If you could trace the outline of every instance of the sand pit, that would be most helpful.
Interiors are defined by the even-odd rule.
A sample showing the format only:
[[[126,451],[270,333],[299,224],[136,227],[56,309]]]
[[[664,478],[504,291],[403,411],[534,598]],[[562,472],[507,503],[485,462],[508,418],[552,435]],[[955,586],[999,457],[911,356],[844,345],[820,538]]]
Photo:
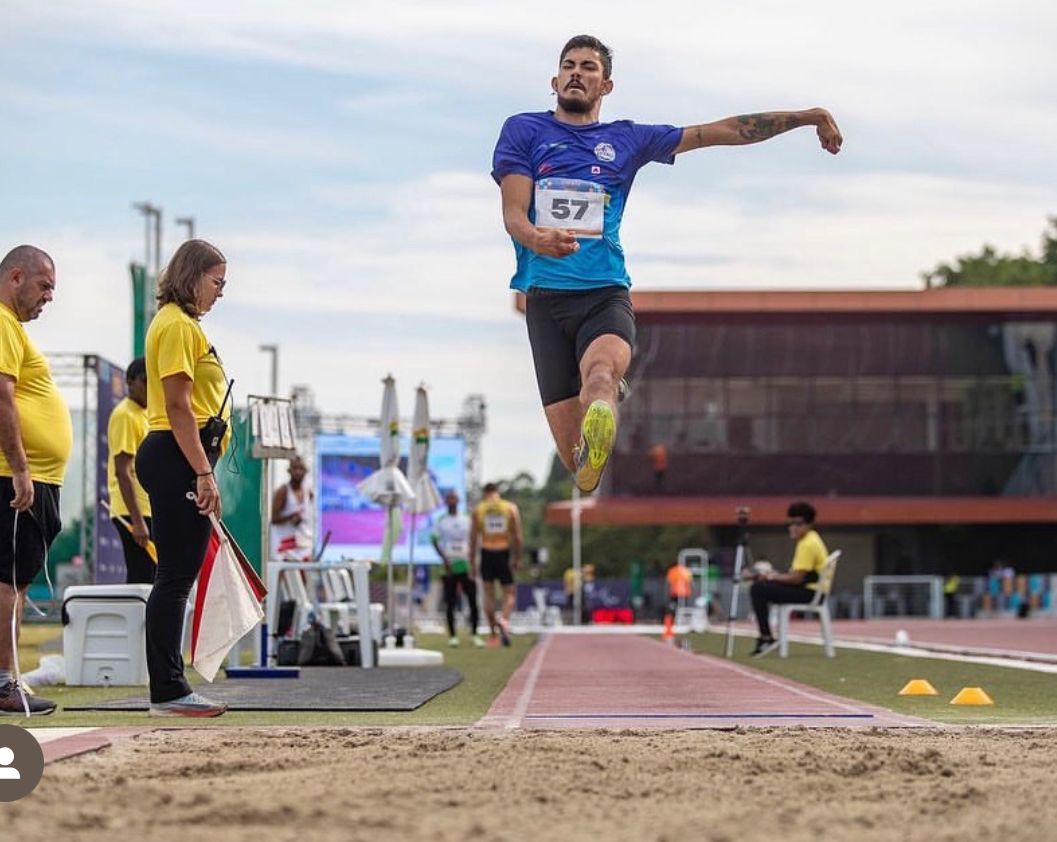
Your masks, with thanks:
[[[1004,840],[1044,840],[1057,824],[1057,786],[1052,773],[1057,733],[1048,731],[778,730],[643,732],[486,732],[462,730],[387,731],[339,729],[227,729],[153,732],[101,752],[50,765],[37,791],[24,802],[0,806],[10,838],[26,842],[71,838],[84,842],[124,839],[271,842],[275,840],[510,840],[533,839],[680,840],[796,842],[803,840]]]

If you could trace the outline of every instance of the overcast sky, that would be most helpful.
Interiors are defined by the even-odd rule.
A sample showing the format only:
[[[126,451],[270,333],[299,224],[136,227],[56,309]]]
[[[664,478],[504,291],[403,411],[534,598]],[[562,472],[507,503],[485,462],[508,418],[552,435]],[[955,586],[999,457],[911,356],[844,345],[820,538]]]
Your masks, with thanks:
[[[132,348],[127,262],[143,255],[143,224],[130,203],[149,199],[165,210],[165,255],[179,242],[174,217],[188,214],[229,259],[226,297],[203,324],[245,393],[266,391],[269,368],[259,343],[281,344],[281,385],[310,384],[323,411],[374,415],[381,404],[381,376],[392,371],[408,416],[417,382],[429,384],[434,415],[454,415],[468,392],[485,393],[490,410],[484,474],[543,473],[553,451],[536,392],[524,327],[506,292],[514,255],[500,220],[498,191],[489,176],[491,150],[505,116],[552,107],[548,84],[566,37],[588,31],[614,47],[614,87],[602,117],[686,125],[740,113],[825,106],[836,116],[846,140],[836,158],[819,150],[813,131],[805,128],[751,148],[701,150],[641,171],[624,218],[623,237],[633,281],[640,288],[907,288],[920,286],[919,272],[989,242],[1004,250],[1037,249],[1047,214],[1057,214],[1057,7],[1051,2],[931,2],[890,0],[886,4],[754,2],[736,4],[496,2],[201,2],[197,0],[52,0],[37,4],[0,0],[4,44],[0,57],[0,228],[8,247],[25,241],[42,246],[57,259],[57,299],[29,330],[43,350],[95,352],[124,365]]]

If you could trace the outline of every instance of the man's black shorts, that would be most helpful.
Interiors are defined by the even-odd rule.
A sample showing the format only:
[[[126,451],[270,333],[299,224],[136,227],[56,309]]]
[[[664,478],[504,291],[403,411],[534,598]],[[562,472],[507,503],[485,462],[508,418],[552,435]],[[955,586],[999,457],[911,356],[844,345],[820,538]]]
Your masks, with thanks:
[[[620,337],[633,347],[636,329],[629,291],[623,286],[607,286],[581,291],[571,291],[531,288],[526,299],[526,320],[541,399],[544,406],[578,396],[581,388],[579,363],[590,343],[602,335],[612,334]]]
[[[2,476],[0,480],[0,581],[9,585],[28,585],[43,568],[46,552],[62,528],[59,504],[60,486],[34,481],[34,503],[28,511],[18,513],[17,524],[17,535],[14,534],[16,512],[10,505],[15,496],[12,477]]]
[[[510,564],[510,550],[491,550],[481,548],[481,577],[484,582],[493,582],[497,580],[503,585],[511,585],[513,581],[513,576]]]

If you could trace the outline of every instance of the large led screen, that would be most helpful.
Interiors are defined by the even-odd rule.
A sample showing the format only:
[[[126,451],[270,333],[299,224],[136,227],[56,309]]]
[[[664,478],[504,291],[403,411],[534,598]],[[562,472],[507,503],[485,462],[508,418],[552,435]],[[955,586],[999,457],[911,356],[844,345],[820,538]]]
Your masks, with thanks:
[[[379,468],[379,439],[375,436],[321,434],[316,438],[317,520],[317,540],[330,532],[330,538],[323,556],[324,560],[357,559],[379,560],[385,525],[385,510],[359,493],[357,485]],[[464,442],[461,437],[433,437],[431,443],[428,464],[430,473],[442,497],[447,490],[454,489],[465,503]],[[440,564],[431,541],[432,524],[445,509],[442,505],[434,511],[417,515],[414,560],[416,564]],[[402,533],[393,549],[393,562],[404,564],[408,562],[411,514],[404,512]],[[409,438],[402,437],[400,467],[406,474]]]

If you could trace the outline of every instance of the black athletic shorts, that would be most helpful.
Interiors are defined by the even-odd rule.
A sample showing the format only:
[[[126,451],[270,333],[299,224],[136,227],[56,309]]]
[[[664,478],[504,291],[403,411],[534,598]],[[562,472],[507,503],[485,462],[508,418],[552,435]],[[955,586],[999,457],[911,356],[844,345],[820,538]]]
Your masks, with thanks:
[[[0,581],[9,585],[28,585],[43,568],[46,552],[62,528],[59,504],[60,486],[34,481],[34,503],[28,511],[18,513],[17,524],[17,536],[14,532],[16,511],[9,505],[14,498],[13,479],[4,475],[0,480]]]
[[[510,550],[492,550],[481,548],[481,577],[484,582],[493,582],[497,580],[503,585],[513,585],[513,576],[510,564]]]
[[[608,286],[582,291],[565,291],[535,288],[529,289],[526,302],[526,320],[541,399],[544,406],[578,396],[581,388],[579,363],[590,343],[602,335],[612,334],[620,337],[633,347],[635,338],[635,321],[629,291],[623,286]]]

